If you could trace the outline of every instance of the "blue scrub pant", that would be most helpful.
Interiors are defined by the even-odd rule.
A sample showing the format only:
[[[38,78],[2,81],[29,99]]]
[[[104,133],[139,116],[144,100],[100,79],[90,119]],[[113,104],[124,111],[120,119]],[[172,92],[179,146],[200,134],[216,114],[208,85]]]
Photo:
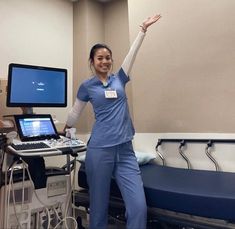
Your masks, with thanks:
[[[126,208],[127,229],[145,229],[146,227],[147,210],[143,184],[140,174],[140,170],[133,150],[132,141],[115,146],[104,148],[93,148],[88,146],[85,163],[88,185],[89,183],[90,207],[90,216],[89,229],[103,229],[107,228],[108,216],[108,211],[111,177],[114,177],[120,189]]]

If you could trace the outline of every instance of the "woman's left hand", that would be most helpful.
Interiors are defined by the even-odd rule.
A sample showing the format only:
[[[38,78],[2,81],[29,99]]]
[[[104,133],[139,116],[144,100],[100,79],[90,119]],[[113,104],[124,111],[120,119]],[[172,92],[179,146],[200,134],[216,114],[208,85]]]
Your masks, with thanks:
[[[141,26],[144,31],[147,31],[147,28],[151,25],[158,21],[161,17],[161,16],[162,15],[159,14],[149,17],[143,21],[142,25]]]

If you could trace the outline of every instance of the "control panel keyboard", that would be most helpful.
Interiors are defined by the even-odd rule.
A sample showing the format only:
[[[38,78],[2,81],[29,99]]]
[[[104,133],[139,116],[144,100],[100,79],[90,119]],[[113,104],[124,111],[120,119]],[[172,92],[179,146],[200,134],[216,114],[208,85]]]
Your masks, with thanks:
[[[51,147],[43,142],[36,142],[34,143],[28,143],[14,144],[14,143],[10,145],[16,150],[28,150],[43,149],[47,149],[51,148]]]
[[[15,140],[14,139],[12,144],[8,146],[8,151],[19,156],[50,156],[55,155],[72,154],[84,151],[86,150],[86,146],[85,143],[78,139],[71,139],[61,136],[61,138],[59,139],[50,139],[42,141],[40,141],[22,142],[16,139]]]

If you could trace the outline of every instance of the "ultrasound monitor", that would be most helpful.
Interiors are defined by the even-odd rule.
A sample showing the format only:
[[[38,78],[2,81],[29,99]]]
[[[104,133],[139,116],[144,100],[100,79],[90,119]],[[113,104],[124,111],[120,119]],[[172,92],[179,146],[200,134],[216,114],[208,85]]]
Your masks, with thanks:
[[[7,106],[10,107],[67,107],[67,70],[65,69],[30,65],[11,63],[8,70],[8,79],[7,102]]]

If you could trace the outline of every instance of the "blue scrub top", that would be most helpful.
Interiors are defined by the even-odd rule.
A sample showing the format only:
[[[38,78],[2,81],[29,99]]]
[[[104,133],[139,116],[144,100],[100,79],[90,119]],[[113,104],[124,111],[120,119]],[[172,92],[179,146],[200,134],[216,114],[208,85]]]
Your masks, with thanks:
[[[92,130],[91,137],[89,141],[89,146],[98,148],[105,147],[109,147],[124,143],[132,140],[135,132],[129,112],[126,94],[125,91],[125,84],[129,81],[129,77],[125,73],[122,68],[115,74],[110,75],[107,82],[107,86],[104,86],[102,82],[96,76],[83,82],[80,87],[77,94],[77,98],[85,102],[91,101],[95,115],[95,122]],[[105,90],[115,90],[117,94],[117,98],[105,98]]]

